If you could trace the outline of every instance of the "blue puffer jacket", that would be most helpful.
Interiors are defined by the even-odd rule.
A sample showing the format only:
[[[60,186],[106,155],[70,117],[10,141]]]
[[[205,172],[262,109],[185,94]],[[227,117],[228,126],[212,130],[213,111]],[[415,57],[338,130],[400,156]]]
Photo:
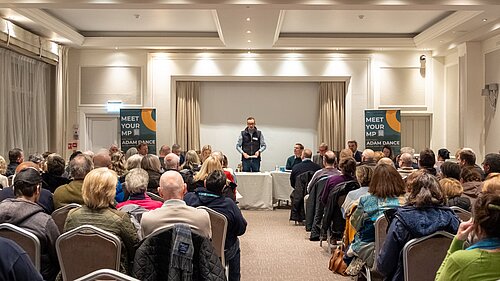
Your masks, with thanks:
[[[445,231],[454,234],[457,232],[460,223],[459,219],[449,207],[420,207],[406,206],[398,209],[388,231],[385,243],[379,254],[377,261],[377,270],[385,276],[384,280],[404,280],[403,263],[401,252],[404,246],[409,240],[429,235],[438,231]]]

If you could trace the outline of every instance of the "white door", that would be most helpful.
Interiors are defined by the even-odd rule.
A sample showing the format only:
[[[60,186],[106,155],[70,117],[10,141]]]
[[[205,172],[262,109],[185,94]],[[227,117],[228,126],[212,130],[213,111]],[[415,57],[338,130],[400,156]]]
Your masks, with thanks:
[[[86,146],[88,150],[92,150],[93,152],[97,152],[102,148],[108,149],[111,144],[119,144],[119,123],[118,125],[119,118],[115,116],[97,117],[87,116],[86,120],[87,136]]]

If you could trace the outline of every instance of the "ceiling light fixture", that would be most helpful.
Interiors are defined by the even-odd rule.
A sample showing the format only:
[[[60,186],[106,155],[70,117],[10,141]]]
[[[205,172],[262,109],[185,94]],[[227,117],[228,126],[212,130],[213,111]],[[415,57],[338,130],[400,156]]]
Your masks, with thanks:
[[[482,21],[485,22],[489,19],[486,18],[483,18]]]
[[[252,18],[248,17],[246,19],[247,22],[251,21],[251,19]]]
[[[247,40],[248,43],[252,43],[251,42],[250,38],[249,40]]]
[[[246,33],[249,34],[253,32],[251,30],[247,30]]]

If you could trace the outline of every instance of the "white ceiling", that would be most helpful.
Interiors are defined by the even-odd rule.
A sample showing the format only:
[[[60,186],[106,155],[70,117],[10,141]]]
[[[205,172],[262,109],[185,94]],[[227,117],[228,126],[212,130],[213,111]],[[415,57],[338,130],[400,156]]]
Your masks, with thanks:
[[[466,41],[478,41],[500,33],[500,0],[474,0],[452,1],[412,0],[372,1],[368,0],[272,1],[255,0],[246,2],[233,0],[223,2],[194,0],[190,1],[176,0],[120,0],[106,1],[84,0],[76,1],[54,0],[26,0],[22,1],[0,0],[0,15],[33,32],[56,42],[78,48],[85,48],[178,49],[250,50],[268,51],[291,50],[431,50],[437,55],[446,54],[451,47]]]

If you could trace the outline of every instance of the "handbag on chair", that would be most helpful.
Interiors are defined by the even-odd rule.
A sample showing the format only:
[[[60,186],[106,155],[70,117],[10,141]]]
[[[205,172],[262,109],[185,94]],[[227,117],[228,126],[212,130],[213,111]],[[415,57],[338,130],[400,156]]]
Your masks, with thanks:
[[[344,253],[343,249],[342,251],[342,246],[339,246],[334,249],[333,250],[332,255],[329,262],[329,270],[330,270],[341,275],[346,276],[345,269],[346,271],[347,266],[343,259]]]

